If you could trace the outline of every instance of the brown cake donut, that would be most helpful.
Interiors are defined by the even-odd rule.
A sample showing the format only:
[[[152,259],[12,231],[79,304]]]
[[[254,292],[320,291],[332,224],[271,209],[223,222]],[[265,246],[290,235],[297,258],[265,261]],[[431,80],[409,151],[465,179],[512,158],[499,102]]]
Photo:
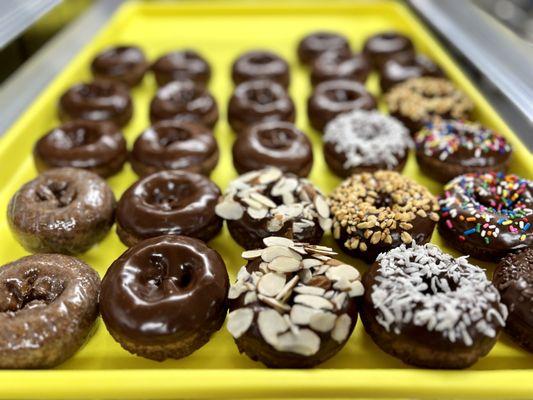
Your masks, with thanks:
[[[466,173],[498,171],[503,173],[507,170],[511,153],[511,147],[504,137],[477,123],[462,121],[435,119],[415,135],[417,161],[423,172],[439,182],[446,183],[455,177]]]
[[[230,233],[236,242],[246,249],[253,249],[263,247],[263,238],[275,235],[279,236],[292,237],[297,241],[314,244],[319,243],[324,231],[328,231],[331,226],[331,220],[329,216],[329,208],[323,196],[313,184],[305,179],[289,173],[283,174],[281,169],[270,167],[265,169],[249,172],[232,181],[215,209],[217,215],[225,219]]]
[[[437,246],[430,244],[422,245],[414,244],[408,247],[403,245],[380,255],[363,278],[365,292],[362,303],[361,318],[366,331],[382,350],[408,364],[427,368],[456,369],[469,367],[489,352],[494,345],[507,317],[507,308],[502,304],[497,290],[486,277],[484,270],[469,263],[465,257],[455,258],[440,251]]]
[[[203,125],[195,121],[179,120],[163,120],[146,129],[135,141],[131,153],[130,161],[133,169],[138,175],[143,176],[162,170],[183,170],[203,174],[208,176],[215,167],[218,161],[219,155],[218,145],[211,131]]]
[[[389,60],[397,58],[415,58],[415,53],[413,43],[409,38],[401,33],[393,31],[385,31],[373,35],[366,40],[363,46],[363,54],[371,61],[375,68],[379,69]]]
[[[393,58],[385,62],[381,67],[379,72],[380,80],[380,86],[382,93],[384,93],[391,89],[394,85],[405,81],[412,78],[416,78],[425,76],[432,77],[444,77],[444,73],[435,63],[425,56],[419,54],[414,57],[410,54],[404,54],[404,55]]]
[[[289,172],[305,178],[310,172],[313,162],[312,146],[308,137],[291,123],[280,121],[267,121],[253,125],[237,137],[232,149],[233,163],[239,174],[271,166],[276,167],[285,172]]]
[[[290,73],[288,63],[280,56],[272,52],[264,50],[252,50],[241,55],[232,65],[232,81],[237,85],[245,81],[264,79],[274,81],[287,88],[290,82]]]
[[[325,81],[343,79],[356,81],[364,84],[371,71],[371,66],[367,59],[361,54],[349,54],[334,52],[326,52],[313,62],[310,78],[313,86]]]
[[[332,258],[336,254],[328,247],[296,243],[283,237],[270,237],[263,240],[266,247],[258,250],[250,250],[243,253],[243,257],[249,260],[246,266],[242,267],[238,274],[236,283],[229,289],[230,309],[227,326],[241,352],[271,368],[311,368],[334,356],[344,346],[353,330],[357,320],[357,298],[363,294],[363,289],[357,269]]]
[[[83,262],[73,257],[56,254],[42,254],[23,257],[0,268],[0,320],[2,327],[0,334],[0,368],[8,369],[19,368],[50,368],[55,367],[74,355],[90,336],[98,314],[98,296],[100,285],[100,279],[96,271]]]
[[[110,121],[121,127],[125,126],[131,119],[133,112],[133,107],[131,98],[126,86],[112,81],[99,80],[88,83],[79,83],[69,88],[61,97],[59,101],[59,116],[64,121],[79,119],[98,122],[105,121]]]
[[[311,65],[317,58],[326,52],[334,52],[344,54],[350,54],[350,46],[347,38],[343,35],[335,32],[317,31],[307,35],[299,42],[297,50],[299,61],[303,64]]]
[[[229,281],[224,262],[218,253],[199,240],[185,236],[165,235],[142,241],[122,254],[109,268],[102,282],[100,298],[100,311],[104,322],[110,334],[126,350],[139,356],[159,361],[169,358],[179,359],[189,355],[207,343],[212,335],[222,327],[227,311]]]
[[[413,135],[421,129],[435,117],[440,117],[444,119],[468,119],[472,111],[474,106],[472,102],[463,92],[458,89],[449,81],[442,78],[423,77],[410,79],[402,83],[396,85],[389,91],[385,97],[388,109],[391,115],[398,119],[410,130]]]
[[[75,120],[63,124],[53,129],[36,142],[33,152],[34,159],[36,167],[39,172],[52,168],[69,167],[85,169],[95,173],[105,178],[120,172],[127,158],[126,142],[122,133],[115,125],[109,122],[98,122],[79,120]]]
[[[113,224],[116,203],[113,193],[104,180],[94,173],[80,169],[68,168],[59,168],[46,171],[31,181],[22,186],[12,197],[8,207],[7,217],[9,225],[14,236],[27,251],[38,253],[52,253],[75,254],[84,252],[103,239]]]
[[[357,82],[346,80],[334,80],[330,81],[326,81],[316,86],[308,100],[307,107],[307,113],[311,126],[321,133],[330,121],[340,114],[355,110],[372,110],[377,108],[377,103],[373,95],[368,92],[363,85]]]
[[[267,80],[244,81],[236,87],[230,99],[228,107],[228,121],[234,132],[240,133],[247,129],[253,124],[265,121],[278,121],[295,122],[295,107],[293,102],[283,87],[279,84],[275,82]]]
[[[183,81],[188,80],[192,81],[198,86],[203,88],[208,85],[211,75],[211,70],[209,64],[200,54],[193,50],[187,49],[188,50],[177,51],[166,54],[159,58],[152,64],[151,69],[155,76],[156,81],[159,86],[163,86],[173,81]]]
[[[122,242],[129,247],[145,239],[167,234],[184,235],[207,241],[214,237],[222,227],[222,221],[215,213],[215,207],[221,194],[220,189],[211,181],[203,175],[185,171],[168,171],[156,172],[141,179],[128,188],[120,198],[117,209],[117,233]]]
[[[499,291],[503,302],[507,307],[509,311],[509,316],[506,323],[505,331],[521,346],[530,352],[533,352],[533,248],[529,247],[521,251],[516,254],[512,254],[502,259],[494,272],[493,279],[494,284]]]
[[[195,85],[193,81],[174,81],[160,87],[150,104],[150,120],[153,124],[162,120],[168,120],[173,119],[177,120],[184,119],[197,121],[212,129],[216,123],[219,116],[218,107],[216,101],[209,91],[200,87]]]
[[[430,241],[436,223],[439,219],[437,201],[429,190],[412,180],[392,171],[378,171],[373,173],[364,173],[353,175],[341,183],[332,193],[329,198],[329,202],[333,219],[333,236],[341,248],[350,255],[362,259],[367,262],[373,262],[379,254],[399,246],[403,243],[408,244],[412,243],[423,244]]]
[[[136,46],[119,45],[106,48],[95,57],[91,64],[91,70],[95,78],[107,79],[120,82],[130,87],[138,85],[142,80],[149,65],[147,60],[142,50]]]

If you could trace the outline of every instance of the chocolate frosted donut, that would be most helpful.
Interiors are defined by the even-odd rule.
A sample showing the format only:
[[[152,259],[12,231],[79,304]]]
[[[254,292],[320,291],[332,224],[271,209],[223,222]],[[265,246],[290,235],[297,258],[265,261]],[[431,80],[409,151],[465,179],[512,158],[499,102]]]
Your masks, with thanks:
[[[219,115],[216,101],[209,91],[197,86],[191,81],[173,81],[158,89],[150,104],[150,120],[153,124],[159,121],[172,119],[177,120],[185,119],[197,121],[212,129],[218,120]]]
[[[253,50],[245,53],[238,58],[234,63],[232,67],[232,76],[233,82],[237,85],[245,81],[261,79],[265,79],[277,82],[286,88],[289,86],[290,78],[289,66],[287,62],[278,55],[272,52],[263,50]]]
[[[218,215],[226,220],[230,234],[238,244],[247,249],[261,248],[263,244],[263,238],[275,235],[289,237],[301,242],[318,244],[324,232],[331,228],[329,208],[322,194],[312,183],[305,179],[289,173],[283,174],[281,169],[270,167],[265,169],[249,172],[239,177],[230,183],[224,195],[220,200],[215,210]]]
[[[432,61],[423,55],[417,55],[413,58],[411,54],[403,55],[386,61],[381,67],[379,72],[380,80],[380,86],[382,93],[385,93],[395,85],[412,78],[416,78],[425,76],[432,77],[443,77],[444,75],[443,71]]]
[[[299,42],[297,50],[299,61],[304,64],[311,65],[318,57],[327,52],[334,52],[344,54],[350,54],[350,46],[347,38],[343,35],[334,32],[318,31],[319,32],[314,32],[307,35]]]
[[[211,70],[209,64],[200,54],[193,50],[184,50],[169,53],[160,57],[152,64],[151,69],[159,86],[163,86],[172,81],[183,81],[188,80],[193,81],[198,87],[207,87],[211,74]]]
[[[327,124],[330,121],[340,114],[355,110],[372,110],[377,108],[377,103],[373,95],[368,92],[362,84],[347,80],[333,80],[324,82],[316,86],[308,100],[307,107],[308,118],[312,127],[318,131],[322,132]]]
[[[121,131],[116,128],[114,124],[106,122],[96,122],[80,120],[75,120],[61,125],[50,131],[35,144],[33,152],[35,164],[39,172],[52,168],[69,167],[85,169],[95,173],[105,178],[118,173],[122,168],[127,158],[126,142]]]
[[[363,278],[365,292],[362,303],[361,318],[366,331],[382,350],[407,364],[428,368],[452,369],[467,368],[475,363],[492,349],[505,322],[508,313],[496,289],[487,278],[483,269],[469,263],[465,257],[455,258],[442,252],[433,244],[420,245],[414,244],[409,247],[403,245],[380,255]]]
[[[295,107],[293,102],[284,88],[279,84],[275,82],[267,80],[245,81],[236,87],[230,99],[228,107],[228,121],[232,129],[237,133],[241,133],[252,125],[256,123],[267,121],[279,121],[294,122],[295,118]]]
[[[444,119],[468,119],[472,111],[474,106],[471,100],[461,91],[454,86],[450,81],[441,78],[425,77],[410,79],[402,83],[395,85],[387,94],[385,99],[390,114],[398,119],[410,130],[413,135],[421,129],[435,117],[440,117]]]
[[[440,234],[451,246],[464,253],[479,259],[493,262],[497,262],[508,254],[533,246],[533,182],[511,174],[507,175],[501,173],[464,174],[457,177],[444,186],[444,192],[439,201],[441,218],[438,228]]]
[[[120,82],[131,87],[138,85],[142,80],[149,65],[147,60],[144,54],[140,48],[136,46],[123,46],[109,47],[97,55],[91,63],[91,71],[96,78],[107,79]]]
[[[131,119],[133,112],[132,100],[128,91],[124,85],[110,81],[99,80],[89,83],[79,83],[69,88],[61,97],[59,101],[59,116],[63,121],[79,119],[98,122],[105,121],[110,121],[121,127],[125,126]]]
[[[239,271],[236,283],[229,289],[230,309],[227,326],[241,352],[271,368],[311,368],[334,356],[346,343],[355,326],[357,319],[357,299],[364,291],[357,269],[332,258],[335,254],[331,248],[297,243],[282,237],[264,238],[265,249],[245,251],[242,256],[250,261]]]
[[[381,68],[388,60],[398,58],[415,58],[415,51],[412,41],[406,36],[398,32],[390,31],[388,32],[382,32],[369,37],[365,42],[363,48],[363,54],[371,61],[375,68]]]
[[[379,171],[372,173],[363,173],[353,175],[341,183],[330,196],[329,201],[333,218],[333,236],[341,248],[350,255],[362,259],[367,262],[373,262],[379,254],[399,246],[403,243],[408,244],[412,243],[423,244],[430,241],[436,223],[439,219],[437,201],[429,190],[410,179],[392,171]]]
[[[68,168],[59,168],[44,172],[36,178],[22,186],[12,197],[8,207],[7,220],[14,236],[27,251],[38,253],[52,253],[75,254],[84,252],[103,239],[113,224],[116,202],[113,193],[104,180],[94,173],[80,169]]]
[[[389,170],[402,171],[407,160],[409,149],[414,146],[408,131],[400,122],[393,118],[376,111],[355,110],[338,116],[326,126],[324,138],[324,154],[326,162],[335,174],[342,177],[347,177],[355,173],[368,172],[379,170]]]
[[[111,265],[102,281],[100,300],[100,311],[104,322],[110,334],[126,350],[139,356],[159,361],[169,358],[179,359],[189,355],[207,343],[213,333],[220,329],[226,316],[229,281],[224,262],[218,253],[199,240],[183,236],[165,235],[143,241],[126,251]]]
[[[461,121],[435,119],[415,135],[417,161],[423,172],[440,182],[445,183],[457,176],[467,173],[477,172],[481,173],[494,171],[506,172],[511,154],[511,147],[504,137],[477,123]]]
[[[0,321],[2,328],[0,335],[0,368],[6,369],[23,368],[53,368],[74,355],[90,336],[98,314],[98,296],[100,285],[100,279],[96,271],[82,261],[72,257],[56,254],[42,254],[24,257],[0,268]]]
[[[209,175],[218,162],[219,152],[217,143],[211,131],[198,122],[182,120],[167,120],[158,122],[143,132],[136,140],[133,146],[130,159],[133,169],[138,175],[143,176],[162,170],[182,170]]]
[[[310,172],[313,162],[312,144],[306,135],[295,127],[292,123],[280,121],[268,121],[253,125],[237,137],[232,150],[234,165],[239,174],[271,166],[279,168],[282,172],[290,172],[305,178]]]
[[[509,316],[507,320],[505,330],[517,343],[530,352],[533,352],[533,248],[529,247],[516,254],[512,254],[502,259],[498,266],[494,272],[493,283],[499,291],[503,302],[509,310]]]
[[[351,80],[364,83],[370,73],[371,67],[366,58],[361,54],[347,54],[335,52],[326,52],[315,60],[312,66],[311,77],[311,83],[315,86],[323,81],[342,79]]]
[[[125,191],[118,204],[117,211],[117,233],[122,242],[128,246],[132,246],[145,239],[167,234],[191,236],[206,241],[214,237],[220,230],[222,226],[222,221],[215,213],[215,207],[221,193],[219,188],[211,181],[203,175],[185,171],[160,171],[142,178]]]

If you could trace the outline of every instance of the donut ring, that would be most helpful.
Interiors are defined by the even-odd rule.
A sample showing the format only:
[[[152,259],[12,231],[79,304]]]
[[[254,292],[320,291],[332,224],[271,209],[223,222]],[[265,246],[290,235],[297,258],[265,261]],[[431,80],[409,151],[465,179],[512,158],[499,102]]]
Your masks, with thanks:
[[[318,31],[307,35],[299,42],[297,50],[299,61],[303,64],[311,65],[318,57],[327,52],[334,52],[344,54],[350,54],[350,46],[348,40],[344,35],[333,32],[322,31]]]
[[[379,72],[381,93],[386,93],[395,85],[410,79],[426,76],[433,77],[445,77],[444,73],[438,65],[424,55],[418,54],[413,58],[412,54],[405,54],[403,55],[386,61],[381,67]]]
[[[120,46],[110,47],[104,50],[95,57],[91,64],[91,71],[96,78],[113,80],[125,84],[130,87],[138,85],[142,80],[149,65],[147,60],[144,54],[140,48],[136,46],[128,46],[122,45]]]
[[[173,81],[184,81],[189,80],[194,82],[196,86],[203,88],[207,87],[211,76],[211,69],[208,63],[200,54],[193,50],[184,50],[169,53],[162,56],[155,61],[150,68],[154,74],[158,86],[163,86]]]
[[[120,172],[127,158],[126,142],[122,133],[114,124],[106,122],[99,122],[76,120],[61,125],[50,131],[35,143],[33,154],[36,167],[39,172],[53,168],[68,167],[85,169],[95,173],[105,178]]]
[[[497,262],[509,253],[533,246],[533,182],[511,174],[507,175],[500,173],[485,173],[483,174],[465,174],[457,177],[444,186],[444,193],[439,200],[441,220],[438,227],[439,232],[448,243],[457,250],[482,260]]]
[[[0,335],[0,368],[6,369],[21,368],[50,368],[55,367],[74,355],[89,337],[92,332],[98,313],[98,296],[100,284],[100,277],[90,266],[73,257],[56,254],[43,254],[23,257],[0,268],[0,320],[2,324]]]
[[[59,168],[43,172],[36,178],[22,186],[10,200],[7,217],[10,228],[17,241],[29,252],[75,254],[82,253],[103,239],[113,224],[116,204],[114,194],[104,180],[94,173],[80,169],[68,168]]]
[[[133,107],[130,95],[126,87],[122,84],[111,81],[98,80],[90,83],[79,83],[69,88],[61,97],[59,101],[59,115],[62,121],[80,119],[98,122],[109,121],[120,127],[126,126],[131,119],[133,112]]]
[[[166,120],[157,123],[147,129],[135,140],[132,150],[130,159],[133,170],[142,177],[161,170],[184,170],[208,176],[215,167],[219,158],[218,146],[212,132],[201,124],[193,121],[181,120]]]
[[[371,71],[371,67],[366,58],[361,54],[346,54],[335,52],[326,52],[315,60],[313,64],[310,77],[312,85],[315,86],[325,81],[343,79],[356,81],[362,83],[366,81]]]
[[[189,355],[208,342],[212,334],[220,329],[226,317],[229,281],[224,262],[218,253],[199,240],[184,236],[166,235],[142,241],[122,254],[109,268],[103,280],[100,298],[100,309],[103,320],[110,334],[123,348],[131,353],[147,358],[159,361],[169,358],[179,359]]]
[[[505,172],[508,167],[509,159],[511,155],[511,147],[504,137],[476,123],[461,121],[435,119],[415,135],[417,161],[423,172],[440,182],[445,183],[459,175],[476,172],[480,173],[493,171],[500,172]]]
[[[363,45],[363,53],[372,63],[375,68],[379,69],[389,60],[397,58],[415,58],[415,53],[414,46],[411,40],[406,36],[398,32],[392,31],[388,31],[378,33],[368,38]]]
[[[409,148],[415,147],[407,129],[396,119],[376,111],[355,110],[348,113],[342,114],[329,122],[325,129],[324,142],[324,154],[326,162],[335,174],[342,177],[347,177],[355,173],[368,172],[379,170],[389,170],[402,171],[407,160]]]
[[[467,368],[488,353],[494,345],[507,317],[507,308],[500,301],[499,293],[487,278],[483,269],[469,263],[465,257],[455,258],[442,252],[433,244],[420,245],[414,244],[409,247],[403,245],[379,256],[363,279],[365,290],[361,313],[361,318],[366,331],[382,350],[408,364],[430,368]]]
[[[132,246],[145,239],[167,234],[191,236],[206,241],[211,239],[222,229],[222,220],[216,215],[214,210],[221,193],[219,188],[205,176],[187,171],[169,171],[156,172],[141,179],[128,188],[124,193],[119,201],[117,209],[117,233],[122,242],[127,246]]]
[[[330,229],[329,207],[321,193],[312,183],[305,179],[289,173],[283,174],[281,169],[271,167],[261,170],[253,171],[240,176],[231,182],[215,209],[217,214],[227,221],[229,231],[235,241],[246,249],[254,249],[262,247],[264,238],[272,235],[291,237],[298,241],[315,244],[319,242],[324,232]]]
[[[330,248],[296,243],[281,237],[264,238],[265,249],[245,251],[242,256],[250,261],[239,271],[236,283],[229,290],[230,305],[227,327],[234,338],[240,352],[273,368],[310,368],[321,363],[335,355],[346,343],[355,326],[357,319],[357,299],[364,291],[357,269],[332,258],[336,254]]]
[[[353,175],[341,183],[328,198],[333,218],[333,236],[341,248],[350,255],[362,259],[367,262],[373,262],[380,253],[399,246],[403,243],[408,244],[414,241],[419,244],[427,243],[431,238],[436,223],[439,219],[437,201],[428,189],[410,179],[392,171],[377,171],[373,173],[364,173]]]
[[[232,66],[232,81],[237,85],[245,81],[261,79],[265,79],[277,82],[284,87],[288,88],[290,81],[289,65],[285,60],[278,55],[272,52],[263,50],[253,50],[243,54],[236,60]]]

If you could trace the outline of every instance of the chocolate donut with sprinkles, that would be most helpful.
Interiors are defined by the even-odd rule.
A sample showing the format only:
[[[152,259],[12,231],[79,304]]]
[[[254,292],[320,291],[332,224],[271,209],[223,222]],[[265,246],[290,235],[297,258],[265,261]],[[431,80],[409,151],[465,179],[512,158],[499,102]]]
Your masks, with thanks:
[[[363,278],[365,292],[362,303],[361,318],[366,331],[382,350],[407,364],[429,368],[456,369],[470,367],[492,349],[505,322],[508,312],[497,290],[487,278],[483,269],[469,263],[466,256],[455,259],[432,244],[420,245],[414,244],[410,247],[403,245],[379,256]]]
[[[457,177],[444,186],[444,193],[439,200],[441,218],[438,228],[440,234],[450,245],[463,253],[482,260],[497,262],[503,257],[510,253],[533,246],[533,182],[511,174],[507,175],[500,173],[486,173],[482,174],[468,174]]]
[[[419,244],[427,243],[431,238],[436,223],[439,219],[437,201],[429,190],[410,179],[392,171],[379,171],[372,173],[363,173],[353,175],[341,183],[332,193],[329,198],[330,209],[333,217],[333,236],[341,248],[350,255],[364,260],[369,263],[373,262],[379,254],[401,245],[402,243],[409,244],[414,241]]]
[[[423,172],[437,181],[444,183],[459,175],[476,172],[480,173],[493,171],[498,172],[506,172],[512,150],[510,145],[503,136],[474,122],[436,119],[415,135],[416,151],[417,160]]]

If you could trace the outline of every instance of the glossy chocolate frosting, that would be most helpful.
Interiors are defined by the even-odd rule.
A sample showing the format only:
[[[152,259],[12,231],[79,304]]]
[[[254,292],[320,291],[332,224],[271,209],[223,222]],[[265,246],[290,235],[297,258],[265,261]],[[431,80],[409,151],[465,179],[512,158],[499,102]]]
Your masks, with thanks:
[[[193,50],[184,50],[169,53],[160,57],[152,64],[151,69],[155,73],[155,78],[159,86],[163,86],[172,81],[192,80],[197,86],[206,87],[211,76],[211,70],[209,64],[200,54]]]
[[[287,62],[278,55],[272,52],[263,50],[253,50],[245,53],[238,58],[234,63],[232,67],[232,77],[233,81],[236,85],[246,81],[260,79],[266,79],[274,81],[280,84],[286,88],[289,86],[290,80],[289,66]]]
[[[123,253],[109,268],[102,282],[100,298],[100,309],[102,317],[108,329],[117,335],[137,344],[164,344],[187,340],[206,331],[211,332],[219,329],[226,312],[229,281],[225,265],[219,254],[197,239],[182,236],[166,235],[143,241]]]
[[[167,120],[158,122],[143,132],[135,141],[131,154],[132,167],[137,174],[143,176],[162,170],[182,170],[209,175],[218,162],[219,152],[217,143],[211,131],[203,125],[194,121],[178,120]]]
[[[326,52],[334,52],[344,54],[350,54],[350,46],[347,38],[343,35],[334,32],[318,31],[307,35],[300,41],[297,49],[298,57],[301,63],[310,65],[321,55]]]
[[[313,155],[311,142],[304,133],[296,128],[292,123],[280,121],[268,121],[253,125],[238,136],[233,146],[233,163],[239,174],[254,170],[262,169],[268,166],[274,166],[285,172],[291,172],[303,177],[308,175],[313,163]]]
[[[199,121],[209,128],[213,128],[217,121],[219,115],[216,101],[209,91],[198,86],[193,81],[175,81],[167,84],[159,89],[150,104],[150,120],[153,123],[163,120],[176,119],[182,119]]]
[[[363,52],[373,64],[375,68],[380,68],[388,60],[399,57],[406,58],[410,57],[414,59],[415,53],[414,46],[411,40],[406,36],[398,32],[389,31],[387,32],[382,32],[369,37],[366,41],[363,48]]]
[[[380,87],[382,92],[386,92],[393,86],[412,78],[416,78],[424,76],[441,77],[445,76],[440,67],[427,57],[419,54],[414,57],[408,53],[400,55],[385,62],[381,67],[379,72],[380,76]]]
[[[123,83],[131,87],[135,86],[141,82],[148,67],[148,62],[142,50],[136,46],[127,46],[123,45],[121,46],[109,47],[97,55],[91,63],[91,71],[96,78],[108,79]]]
[[[83,119],[97,122],[106,121],[112,122],[121,127],[125,125],[130,121],[133,111],[132,101],[126,86],[110,81],[99,80],[89,83],[79,83],[69,88],[61,97],[59,101],[59,114],[62,120]]]
[[[371,66],[366,57],[361,54],[346,54],[334,52],[327,52],[316,59],[313,65],[311,73],[311,83],[315,86],[323,81],[342,79],[352,80],[363,83],[365,82],[371,70]]]

